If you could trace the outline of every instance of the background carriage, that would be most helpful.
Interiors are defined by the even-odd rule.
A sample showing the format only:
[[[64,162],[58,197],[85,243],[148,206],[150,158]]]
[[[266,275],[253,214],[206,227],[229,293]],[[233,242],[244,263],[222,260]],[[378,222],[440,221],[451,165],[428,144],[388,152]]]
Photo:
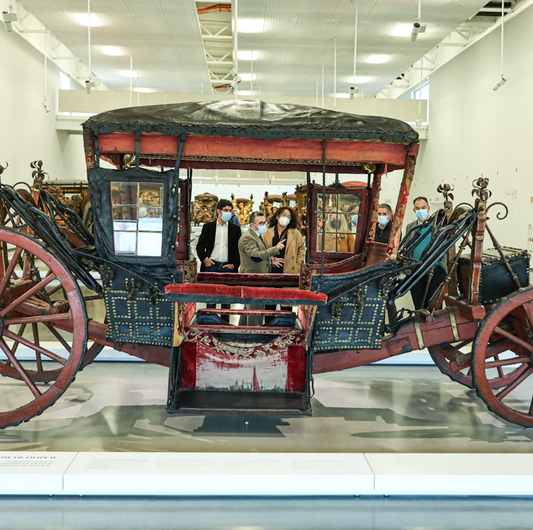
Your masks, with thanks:
[[[418,152],[417,132],[397,120],[350,115],[314,108],[249,101],[181,104],[118,110],[97,115],[84,123],[84,139],[94,226],[94,237],[77,217],[43,189],[41,167],[37,171],[31,202],[11,186],[0,186],[5,227],[0,229],[0,347],[5,356],[0,371],[14,383],[1,386],[0,427],[15,425],[44,411],[63,394],[79,370],[94,360],[105,345],[169,368],[168,410],[172,413],[249,412],[281,414],[310,414],[313,374],[369,364],[388,357],[427,348],[440,369],[458,382],[474,387],[490,409],[511,422],[533,426],[533,402],[522,384],[533,372],[533,291],[529,286],[527,255],[503,249],[494,239],[487,223],[489,192],[483,178],[474,183],[475,204],[459,206],[451,215],[436,213],[431,243],[420,261],[410,259],[410,250],[420,236],[416,229],[399,245],[401,229]],[[308,259],[298,275],[263,275],[198,273],[189,249],[192,173],[195,168],[276,171],[303,171],[307,173],[306,204]],[[394,303],[454,248],[458,249],[447,280],[426,312],[396,311]],[[383,175],[401,169],[402,180],[389,244],[372,241]],[[293,306],[296,311],[271,311],[272,322],[263,326],[227,325],[220,315],[251,313],[246,309],[206,310],[198,304],[213,301],[244,305],[252,300]],[[357,203],[360,221],[349,231],[355,244],[347,251],[337,244],[325,253],[326,236],[337,238],[345,232],[328,229],[327,216],[342,216]],[[325,181],[327,174],[357,174],[367,185],[353,189]],[[482,255],[485,236],[494,240],[495,255]],[[446,290],[458,271],[462,292]],[[35,352],[35,363],[20,362],[21,351]],[[107,315],[91,314],[102,297]],[[45,333],[62,347],[52,350],[43,339]],[[310,172],[322,173],[322,184],[312,185]],[[109,161],[116,169],[101,168],[101,160]],[[464,264],[459,257],[467,252],[470,258]],[[186,178],[180,178],[179,169],[186,170]]]

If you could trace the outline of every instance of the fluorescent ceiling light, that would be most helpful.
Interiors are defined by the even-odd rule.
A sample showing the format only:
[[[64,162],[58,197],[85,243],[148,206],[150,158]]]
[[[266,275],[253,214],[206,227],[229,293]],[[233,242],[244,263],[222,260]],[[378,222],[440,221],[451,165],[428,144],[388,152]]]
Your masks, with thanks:
[[[367,63],[374,64],[381,64],[385,63],[389,60],[390,56],[391,55],[379,54],[371,54],[366,61]]]
[[[137,78],[139,75],[137,70],[119,70],[118,72],[121,76],[131,78]]]
[[[242,73],[238,75],[241,77],[242,81],[249,81],[257,79],[255,74],[247,73]]]
[[[238,95],[241,96],[251,96],[252,94],[253,93],[249,90],[238,90]]]
[[[348,99],[350,98],[350,94],[348,93],[337,93],[336,96],[337,99]]]
[[[154,91],[150,88],[146,87],[138,87],[134,89],[136,92],[143,93],[150,93]]]
[[[103,22],[99,16],[93,13],[90,14],[90,19],[88,13],[78,13],[73,15],[78,23],[84,26],[99,27],[103,26]]]
[[[400,24],[396,25],[392,32],[392,35],[396,37],[409,37],[411,34],[413,28],[413,24],[409,24]]]
[[[237,22],[237,28],[238,32],[243,33],[259,33],[263,31],[264,27],[264,23],[262,19],[239,19]]]
[[[355,85],[364,84],[369,82],[374,78],[370,76],[355,76],[355,81],[353,76],[347,76],[344,78],[346,83],[350,83],[351,86]]]
[[[259,57],[259,51],[255,50],[254,51],[246,50],[240,50],[242,51],[238,51],[238,59],[241,60],[257,60]]]
[[[100,49],[104,54],[111,56],[123,56],[124,54],[123,49],[117,46],[101,46]]]

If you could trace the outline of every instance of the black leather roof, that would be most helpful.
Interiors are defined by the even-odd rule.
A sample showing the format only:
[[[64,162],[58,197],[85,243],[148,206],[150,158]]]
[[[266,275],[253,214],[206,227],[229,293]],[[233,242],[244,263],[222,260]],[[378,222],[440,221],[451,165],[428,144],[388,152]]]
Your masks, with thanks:
[[[84,130],[99,134],[121,131],[126,132],[157,132],[165,134],[179,135],[183,133],[210,136],[226,136],[261,139],[310,139],[327,140],[338,139],[410,143],[418,141],[418,133],[406,123],[395,119],[373,116],[362,116],[302,105],[269,103],[257,100],[229,100],[218,101],[193,102],[135,107],[118,109],[98,114],[90,118],[83,124]]]

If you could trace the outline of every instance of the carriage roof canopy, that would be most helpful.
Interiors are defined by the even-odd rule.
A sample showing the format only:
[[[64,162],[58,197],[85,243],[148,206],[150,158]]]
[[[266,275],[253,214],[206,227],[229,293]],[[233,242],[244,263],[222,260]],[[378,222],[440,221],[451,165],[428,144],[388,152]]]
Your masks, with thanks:
[[[118,109],[102,113],[92,117],[83,124],[84,129],[97,134],[103,134],[117,132],[154,132],[175,135],[184,133],[206,136],[220,136],[262,139],[349,140],[410,143],[418,142],[418,133],[406,123],[396,119],[374,116],[362,116],[302,105],[269,103],[257,100],[219,101],[189,102]]]

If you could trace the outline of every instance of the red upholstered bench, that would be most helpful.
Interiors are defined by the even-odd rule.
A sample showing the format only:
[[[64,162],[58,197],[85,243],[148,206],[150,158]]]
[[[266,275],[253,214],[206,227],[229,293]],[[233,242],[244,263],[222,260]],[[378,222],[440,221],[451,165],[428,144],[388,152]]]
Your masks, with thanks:
[[[267,287],[232,286],[217,284],[205,284],[189,283],[187,284],[170,284],[165,287],[165,294],[170,298],[178,302],[197,302],[234,304],[239,303],[246,304],[251,302],[263,304],[275,304],[282,303],[286,305],[324,305],[327,301],[327,295],[306,290],[292,289],[283,289]]]

